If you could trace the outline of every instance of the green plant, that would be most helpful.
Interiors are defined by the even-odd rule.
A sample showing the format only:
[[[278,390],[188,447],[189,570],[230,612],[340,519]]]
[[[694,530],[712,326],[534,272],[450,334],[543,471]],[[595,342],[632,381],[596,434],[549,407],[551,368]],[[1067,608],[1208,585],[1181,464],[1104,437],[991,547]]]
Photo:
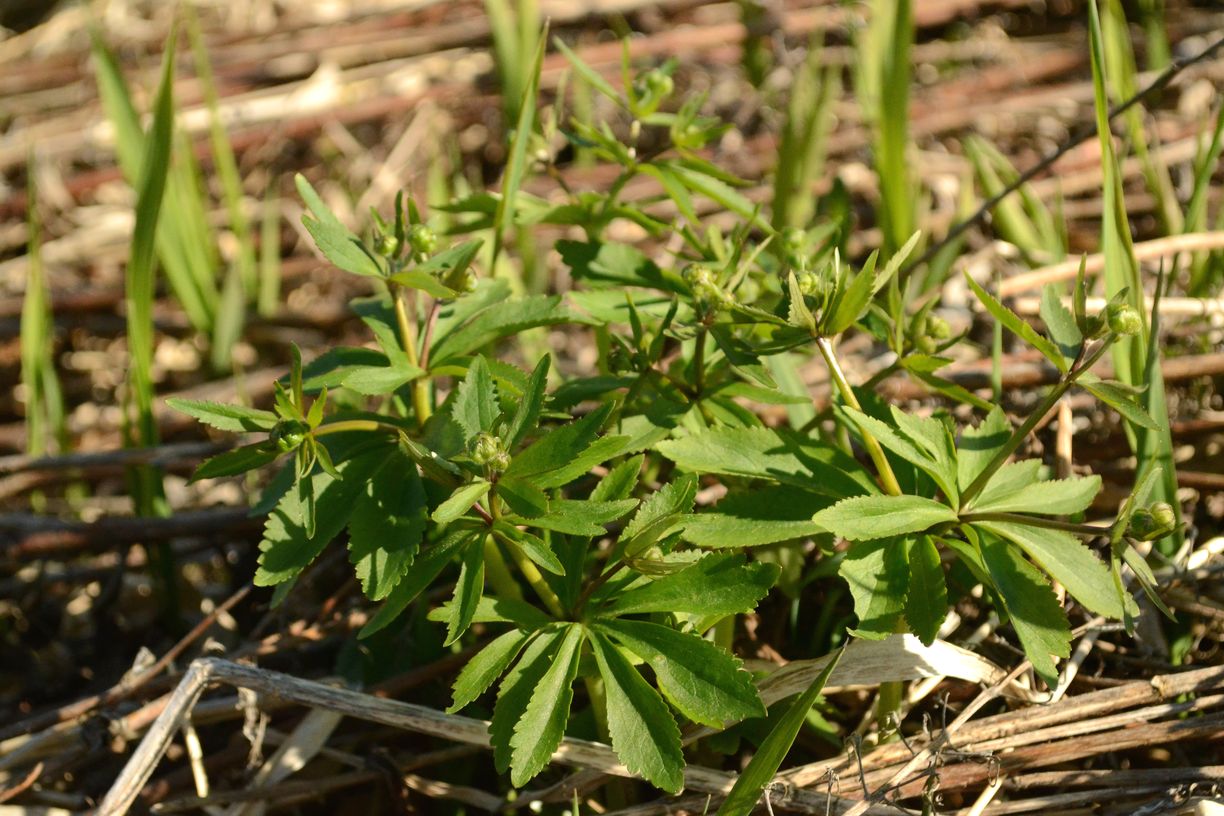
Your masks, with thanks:
[[[633,74],[628,58],[619,90],[558,42],[586,83],[616,103],[622,122],[571,123],[568,137],[620,170],[607,191],[568,190],[565,201],[545,201],[521,190],[531,118],[521,119],[502,193],[477,192],[445,205],[452,235],[546,224],[581,227],[584,238],[559,240],[555,248],[576,286],[565,295],[513,295],[506,280],[476,274],[483,239],[448,241],[403,197],[365,240],[344,227],[301,176],[305,227],[333,265],[369,280],[377,294],[352,303],[378,347],[334,348],[304,366],[297,355],[270,411],[183,400],[171,404],[218,429],[264,437],[203,463],[195,478],[230,476],[286,459],[259,504],[269,509],[255,582],[283,598],[303,570],[346,529],[349,558],[366,595],[383,604],[360,634],[366,638],[390,626],[430,589],[450,595],[428,615],[445,626],[447,645],[497,632],[467,664],[454,683],[452,710],[479,704],[496,684],[490,732],[496,762],[519,787],[545,768],[582,701],[573,688],[581,676],[592,718],[629,769],[668,792],[683,786],[683,743],[676,717],[715,728],[766,713],[750,677],[729,651],[737,616],[753,609],[780,577],[777,565],[752,556],[754,548],[816,539],[821,564],[845,578],[858,620],[853,636],[876,639],[907,630],[932,643],[950,606],[944,562],[961,561],[1011,623],[1040,677],[1057,682],[1056,659],[1069,654],[1070,626],[1048,577],[1094,613],[1130,621],[1137,608],[1121,582],[1124,562],[1149,592],[1153,579],[1131,541],[1161,535],[1170,526],[1166,507],[1143,508],[1156,473],[1150,472],[1110,528],[1081,522],[1101,488],[1099,476],[1049,481],[1039,459],[1010,461],[1051,408],[1073,387],[1084,387],[1138,426],[1153,426],[1128,389],[1092,376],[1091,365],[1143,325],[1121,291],[1100,315],[1087,315],[1082,275],[1069,310],[1052,289],[1045,292],[1043,336],[970,279],[969,284],[992,316],[1057,367],[1061,377],[1018,427],[998,408],[934,375],[959,338],[934,311],[934,300],[913,307],[902,297],[896,274],[920,237],[899,240],[898,250],[853,266],[829,240],[840,224],[779,231],[736,189],[740,182],[697,152],[726,126],[700,114],[701,99],[674,104],[670,65]],[[984,410],[977,426],[959,427],[948,413],[923,416],[885,405],[871,388],[851,385],[837,353],[840,336],[862,330],[897,353],[897,364],[946,397]],[[576,373],[506,343],[525,329],[560,324],[592,334],[601,352],[600,370]],[[750,806],[792,742],[824,680],[794,703],[731,801],[730,813]],[[827,369],[836,395],[833,409],[819,410],[774,378],[811,350]],[[610,223],[629,220],[653,237],[676,238],[674,252],[658,259],[607,237]],[[792,427],[766,427],[744,400],[809,408]],[[640,175],[657,180],[661,193],[638,201],[621,200],[627,182]],[[711,203],[739,217],[728,232],[704,224],[697,212]],[[696,507],[700,481],[717,477],[727,493],[714,507]],[[1087,544],[1105,542],[1104,560]]]

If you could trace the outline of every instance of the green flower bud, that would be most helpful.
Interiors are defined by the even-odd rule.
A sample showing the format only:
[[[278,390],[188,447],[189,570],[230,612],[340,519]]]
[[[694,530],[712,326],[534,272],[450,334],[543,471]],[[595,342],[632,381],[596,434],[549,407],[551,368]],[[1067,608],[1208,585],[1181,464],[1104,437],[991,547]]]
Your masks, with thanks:
[[[510,456],[503,441],[498,437],[488,433],[479,433],[473,442],[472,458],[477,464],[485,466],[494,471],[500,472],[506,470],[510,463]]]
[[[469,266],[462,269],[454,269],[450,271],[442,281],[443,285],[461,294],[473,291],[476,287],[477,282],[476,275]]]
[[[1136,310],[1126,304],[1118,303],[1111,303],[1107,309],[1106,318],[1109,329],[1116,334],[1123,336],[1130,336],[1137,335],[1143,328],[1142,319]]]
[[[282,453],[288,453],[294,451],[301,445],[309,431],[306,425],[296,420],[285,420],[277,423],[271,432],[270,439]]]
[[[1161,538],[1170,533],[1176,528],[1177,522],[1176,514],[1172,506],[1165,502],[1156,502],[1148,508],[1137,510],[1132,517],[1126,534],[1133,538],[1144,541],[1151,541]]]
[[[411,227],[408,237],[408,241],[414,253],[420,255],[429,255],[437,248],[437,238],[435,233],[427,226],[423,224],[416,224]]]
[[[928,315],[926,329],[926,335],[935,340],[947,340],[951,335],[951,329],[947,321],[940,317],[935,315]]]
[[[786,227],[781,234],[781,243],[783,248],[788,251],[792,251],[796,252],[802,250],[806,242],[806,234],[804,230],[796,227]]]
[[[648,92],[657,99],[662,99],[671,95],[674,90],[674,82],[671,76],[658,69],[654,69],[646,73],[644,77],[644,84]]]
[[[376,251],[382,256],[388,258],[394,257],[398,254],[400,247],[399,241],[394,235],[388,234],[382,234],[377,237],[376,242]]]
[[[810,271],[806,271],[797,276],[797,281],[801,292],[807,296],[813,296],[819,294],[822,289],[822,282],[819,276],[815,273]]]
[[[938,347],[938,343],[934,338],[927,334],[918,335],[914,340],[914,345],[917,350],[924,354],[932,354],[936,352]]]

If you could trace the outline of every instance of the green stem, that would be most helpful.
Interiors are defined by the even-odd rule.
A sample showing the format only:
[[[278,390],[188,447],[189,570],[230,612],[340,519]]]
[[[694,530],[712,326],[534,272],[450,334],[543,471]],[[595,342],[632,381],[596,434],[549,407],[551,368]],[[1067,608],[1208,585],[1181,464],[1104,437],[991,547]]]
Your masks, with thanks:
[[[704,320],[698,329],[696,337],[694,353],[692,365],[693,369],[693,390],[696,398],[700,399],[704,391],[705,379],[705,369],[704,360],[708,330]]]
[[[541,572],[516,543],[506,535],[494,530],[493,534],[506,548],[511,558],[520,572],[553,616],[561,621],[565,619],[565,611],[559,598],[549,585]],[[495,522],[501,518],[500,504],[495,487],[489,496],[490,515]]]
[[[898,496],[902,494],[902,490],[882,448],[874,436],[864,428],[859,427],[865,447],[875,466],[882,486],[888,494]],[[862,412],[861,406],[842,370],[836,358],[829,337],[816,337],[816,345],[824,359],[830,375],[847,405]]]
[[[523,597],[521,587],[510,572],[508,565],[494,536],[489,534],[486,538],[484,545],[485,569],[490,583],[500,597],[521,601]]]
[[[366,420],[344,420],[323,424],[314,429],[312,433],[315,437],[325,436],[330,434],[357,431],[381,431],[398,434],[404,430],[398,426],[376,420]]]
[[[965,508],[970,502],[986,485],[994,474],[1054,407],[1071,386],[1100,359],[1116,338],[1116,334],[1110,333],[1093,352],[1063,375],[1062,379],[1052,387],[1040,404],[1025,420],[1002,447],[998,449],[988,464],[967,488],[961,493],[960,506]]]
[[[404,287],[397,287],[394,296],[396,317],[402,345],[409,362],[413,367],[419,367],[420,363],[418,352],[415,318],[415,308],[410,315],[407,299],[409,290]],[[419,424],[424,425],[433,412],[429,401],[428,380],[424,377],[419,377],[410,383],[414,411]]]

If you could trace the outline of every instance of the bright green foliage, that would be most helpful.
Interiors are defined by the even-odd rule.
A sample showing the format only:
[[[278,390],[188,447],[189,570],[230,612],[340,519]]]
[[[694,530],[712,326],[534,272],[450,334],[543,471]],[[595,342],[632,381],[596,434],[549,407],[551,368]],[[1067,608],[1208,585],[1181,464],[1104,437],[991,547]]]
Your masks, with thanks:
[[[268,513],[256,584],[279,587],[278,598],[331,542],[340,539],[366,596],[382,604],[360,636],[392,627],[413,604],[434,603],[427,614],[453,649],[489,639],[454,680],[452,709],[493,702],[490,736],[496,766],[522,787],[548,765],[572,722],[593,723],[631,771],[668,793],[684,787],[683,724],[719,729],[766,713],[751,677],[727,649],[738,617],[757,608],[786,569],[788,593],[809,577],[802,562],[810,552],[821,573],[845,580],[857,620],[851,636],[877,639],[908,630],[930,645],[953,602],[944,570],[959,559],[999,607],[1042,678],[1056,683],[1058,658],[1069,654],[1070,625],[1049,583],[1056,579],[1086,610],[1131,623],[1137,609],[1119,577],[1125,563],[1152,593],[1152,574],[1132,547],[1133,539],[1164,532],[1168,511],[1147,501],[1156,480],[1150,471],[1111,529],[1079,523],[1101,493],[1098,476],[1049,481],[1040,460],[1011,461],[1041,420],[1072,387],[1083,386],[1136,425],[1150,426],[1137,389],[1095,379],[1087,372],[1130,327],[1122,293],[1101,315],[1088,315],[1082,275],[1068,309],[1054,290],[1042,297],[1043,335],[972,280],[969,284],[993,319],[1040,352],[1061,373],[1031,414],[1012,423],[1000,408],[936,375],[958,341],[931,301],[908,303],[898,270],[921,239],[907,227],[914,201],[885,189],[886,252],[854,265],[841,259],[846,237],[835,222],[774,231],[767,216],[739,191],[740,180],[710,163],[702,151],[727,125],[701,115],[701,98],[674,103],[673,63],[635,74],[627,55],[619,88],[558,43],[588,88],[611,99],[629,124],[627,140],[607,123],[574,120],[564,132],[535,119],[539,67],[521,79],[522,101],[500,194],[477,192],[444,205],[445,225],[401,195],[388,219],[374,214],[370,236],[347,229],[300,177],[305,226],[328,261],[368,281],[378,294],[352,304],[374,343],[330,350],[304,366],[296,354],[269,411],[179,400],[173,406],[223,431],[262,436],[201,465],[196,478],[216,478],[283,461],[261,505]],[[854,388],[838,363],[837,339],[864,330],[897,355],[895,365],[950,399],[981,410],[975,427],[940,409],[928,415],[885,404],[868,388]],[[517,296],[506,278],[490,276],[505,232],[537,225],[582,229],[555,246],[575,285],[567,294]],[[618,168],[607,192],[575,190],[558,200],[543,200],[520,189],[543,152],[529,150],[538,126]],[[828,674],[788,709],[728,798],[725,812],[748,812],[782,761]],[[534,337],[505,348],[522,331],[547,326],[588,332],[599,352],[598,369],[575,375],[567,357],[553,362]],[[904,118],[889,114],[877,127],[877,168],[905,164]],[[802,353],[816,350],[836,392],[828,409],[803,397]],[[883,111],[904,98],[889,84],[909,71],[902,49],[875,55]],[[671,249],[651,255],[607,237],[613,222],[630,222]],[[745,400],[794,408],[790,426],[767,427]],[[658,183],[659,196],[643,204],[619,199],[624,186],[641,175]],[[711,201],[738,220],[726,231],[702,222],[697,212]],[[494,230],[492,258],[469,233]],[[909,38],[909,3],[891,27]],[[505,30],[499,48],[518,42]]]

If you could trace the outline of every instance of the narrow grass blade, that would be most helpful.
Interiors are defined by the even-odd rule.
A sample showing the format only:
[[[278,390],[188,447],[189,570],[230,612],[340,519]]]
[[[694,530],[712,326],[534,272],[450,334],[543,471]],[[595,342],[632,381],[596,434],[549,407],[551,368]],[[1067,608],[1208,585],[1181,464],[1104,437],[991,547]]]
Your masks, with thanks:
[[[277,313],[280,299],[281,271],[280,240],[280,224],[281,220],[280,201],[276,194],[277,184],[274,182],[269,185],[268,195],[263,203],[260,227],[259,258],[259,280],[256,301],[258,314],[264,317],[269,317]]]
[[[743,772],[739,775],[730,793],[717,812],[718,816],[749,816],[755,808],[762,795],[790,750],[809,712],[846,650],[845,645],[833,657],[809,687],[795,699],[786,712],[766,738]]]
[[[816,209],[810,186],[823,175],[827,138],[833,123],[832,102],[840,93],[840,69],[831,64],[827,69],[822,68],[822,37],[814,36],[809,47],[809,53],[794,82],[778,152],[778,161],[774,172],[773,227],[779,230],[788,227],[805,227]]]
[[[1142,315],[1147,314],[1143,288],[1128,222],[1121,177],[1109,125],[1104,41],[1096,0],[1089,3],[1090,45],[1095,107],[1102,158],[1104,197],[1102,250],[1106,260],[1104,276],[1108,297],[1126,289],[1129,304]],[[1159,542],[1160,549],[1167,554],[1179,549],[1182,538],[1175,468],[1163,380],[1159,363],[1158,339],[1153,336],[1149,322],[1145,319],[1144,329],[1136,336],[1122,339],[1111,349],[1116,377],[1124,384],[1148,389],[1148,412],[1160,429],[1152,431],[1126,423],[1127,438],[1138,459],[1137,472],[1141,475],[1154,466],[1162,467],[1162,478],[1156,487],[1154,499],[1167,502],[1179,513],[1179,523],[1175,532]]]
[[[503,245],[505,229],[513,222],[516,197],[527,166],[527,149],[535,121],[536,97],[543,58],[547,41],[546,29],[540,36],[530,75],[522,96],[522,102],[508,159],[504,173],[501,193],[494,219],[494,241],[490,269],[494,268]]]

